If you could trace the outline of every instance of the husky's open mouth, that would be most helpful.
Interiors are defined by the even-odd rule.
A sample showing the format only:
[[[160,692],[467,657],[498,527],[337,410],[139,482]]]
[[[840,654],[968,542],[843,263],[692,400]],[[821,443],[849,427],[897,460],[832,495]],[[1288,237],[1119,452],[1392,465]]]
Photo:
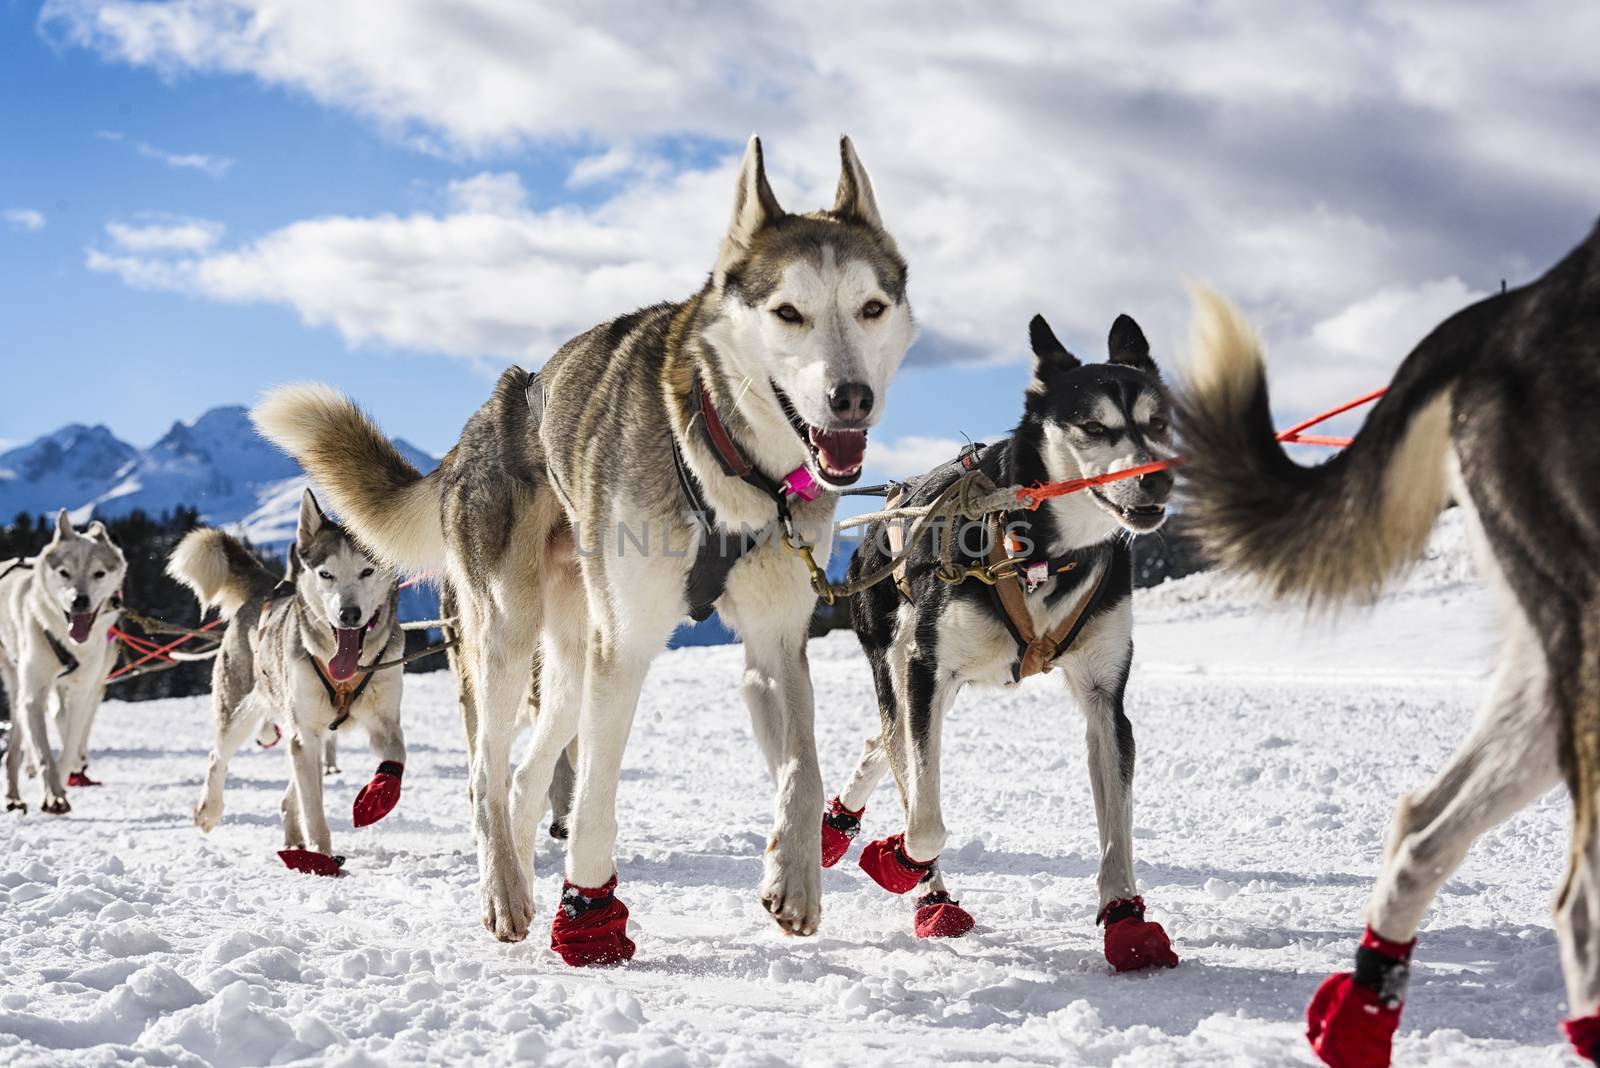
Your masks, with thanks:
[[[81,644],[88,640],[91,627],[97,618],[99,609],[87,612],[64,612],[69,626],[69,637],[75,644]]]
[[[1165,520],[1166,508],[1164,504],[1131,505],[1127,506],[1116,504],[1096,489],[1090,486],[1089,492],[1102,507],[1114,515],[1123,526],[1136,533],[1149,533],[1159,528]]]
[[[773,389],[785,414],[796,433],[809,449],[826,481],[835,486],[847,486],[857,481],[861,475],[868,434],[867,430],[826,430],[811,425],[801,418],[785,393],[773,382]]]
[[[355,675],[359,667],[359,659],[364,641],[365,634],[376,625],[379,613],[375,611],[371,619],[363,626],[351,628],[333,628],[336,640],[336,650],[334,655],[328,662],[327,668],[330,676],[336,681],[343,681]]]

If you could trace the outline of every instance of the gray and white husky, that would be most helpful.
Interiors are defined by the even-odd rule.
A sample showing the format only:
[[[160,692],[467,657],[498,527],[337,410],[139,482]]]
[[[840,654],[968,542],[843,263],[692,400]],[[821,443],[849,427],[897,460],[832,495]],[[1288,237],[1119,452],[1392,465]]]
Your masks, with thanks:
[[[1292,463],[1274,437],[1262,351],[1253,331],[1233,308],[1209,291],[1197,294],[1194,361],[1176,407],[1186,463],[1186,513],[1208,551],[1225,566],[1258,578],[1271,594],[1317,606],[1370,599],[1420,556],[1438,513],[1452,500],[1462,509],[1477,569],[1497,596],[1505,630],[1497,673],[1468,739],[1429,784],[1399,801],[1353,969],[1327,979],[1311,1003],[1308,1036],[1327,1064],[1386,1065],[1405,994],[1408,963],[1424,913],[1476,838],[1562,782],[1573,804],[1572,838],[1554,915],[1570,1009],[1567,1032],[1581,1055],[1600,1062],[1600,495],[1600,444],[1594,435],[1600,391],[1600,234],[1599,227],[1559,264],[1526,286],[1485,299],[1447,318],[1410,352],[1349,448],[1316,468]]]
[[[705,287],[684,302],[652,306],[596,327],[562,346],[536,378],[513,367],[434,473],[421,478],[350,401],[324,387],[289,387],[270,394],[253,414],[263,433],[296,457],[326,489],[355,535],[388,563],[442,572],[460,616],[462,697],[472,723],[472,784],[485,926],[502,940],[521,940],[530,930],[532,842],[555,763],[569,741],[577,739],[577,776],[562,908],[554,919],[553,944],[571,964],[631,956],[614,892],[615,795],[625,745],[647,668],[680,620],[716,609],[745,639],[744,694],[778,791],[760,896],[779,926],[794,934],[813,934],[822,912],[817,820],[823,801],[814,740],[812,691],[804,645],[816,598],[801,558],[773,537],[748,544],[740,531],[768,531],[785,511],[826,561],[837,489],[859,477],[868,429],[881,414],[884,391],[914,335],[905,264],[882,222],[866,171],[846,137],[836,199],[830,210],[791,215],[780,208],[764,173],[760,142],[752,137],[739,170],[731,223]],[[509,750],[523,701],[536,702],[533,746],[509,783]],[[580,948],[575,929],[606,928]]]
[[[823,823],[824,861],[831,866],[847,852],[873,789],[892,767],[905,811],[905,831],[867,846],[860,864],[879,884],[896,893],[918,890],[916,932],[921,937],[964,935],[974,921],[950,896],[937,860],[947,840],[940,793],[940,741],[944,716],[968,684],[1010,686],[1023,678],[1059,667],[1069,694],[1086,718],[1088,765],[1100,838],[1099,907],[1107,957],[1119,970],[1177,963],[1160,925],[1145,920],[1134,880],[1132,830],[1133,729],[1123,707],[1132,654],[1132,573],[1129,536],[1161,527],[1174,477],[1160,471],[1052,499],[1036,512],[998,513],[918,541],[896,581],[870,587],[851,598],[851,620],[873,671],[881,722],[848,786],[831,803]],[[1041,316],[1029,325],[1035,364],[1020,423],[1006,441],[977,448],[907,485],[892,504],[926,505],[969,470],[980,470],[999,486],[1057,482],[1131,468],[1171,457],[1172,448],[1167,399],[1145,337],[1131,317],[1117,318],[1108,337],[1109,363],[1081,364],[1057,339]],[[852,578],[880,569],[897,539],[881,521],[870,528],[849,569]],[[959,574],[940,576],[935,542],[954,536]]]
[[[116,660],[117,647],[107,633],[121,613],[119,595],[126,569],[126,560],[101,521],[92,522],[83,534],[75,530],[65,509],[60,510],[51,542],[35,558],[0,561],[0,676],[11,704],[12,722],[6,745],[7,810],[27,811],[18,786],[24,746],[31,746],[29,761],[41,774],[44,790],[43,811],[59,814],[71,811],[63,787],[63,769],[68,785],[90,785],[87,774],[89,733],[104,694],[106,677]],[[59,760],[53,755],[46,726],[46,710],[54,697],[55,720],[62,747]]]
[[[323,804],[323,766],[333,735],[348,720],[364,728],[379,762],[378,776],[356,801],[357,827],[386,814],[396,800],[406,752],[400,721],[402,673],[397,667],[372,672],[373,664],[399,657],[405,638],[395,618],[398,598],[395,573],[364,554],[339,525],[327,519],[308,488],[303,496],[287,577],[282,582],[233,537],[216,529],[197,529],[184,537],[168,561],[167,572],[194,592],[205,610],[215,606],[228,623],[212,678],[216,734],[201,798],[194,811],[195,824],[208,833],[221,820],[227,764],[242,743],[253,736],[268,744],[277,732],[287,735],[292,774],[282,803],[285,849],[334,856]],[[336,868],[335,862],[301,858],[313,870]]]

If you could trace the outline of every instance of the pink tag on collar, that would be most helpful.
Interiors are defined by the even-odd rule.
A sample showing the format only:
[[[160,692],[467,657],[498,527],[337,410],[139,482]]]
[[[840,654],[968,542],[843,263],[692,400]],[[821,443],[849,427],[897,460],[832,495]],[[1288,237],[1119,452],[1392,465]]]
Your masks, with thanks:
[[[820,497],[823,491],[821,486],[816,481],[807,467],[801,466],[784,477],[783,484],[786,492],[805,501],[813,501]]]

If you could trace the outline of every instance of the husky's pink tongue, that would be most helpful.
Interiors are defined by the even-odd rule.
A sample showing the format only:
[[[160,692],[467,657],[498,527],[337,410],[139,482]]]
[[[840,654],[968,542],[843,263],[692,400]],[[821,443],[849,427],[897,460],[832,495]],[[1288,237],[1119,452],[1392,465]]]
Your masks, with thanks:
[[[813,427],[810,431],[811,442],[816,448],[823,466],[829,472],[836,474],[853,474],[862,466],[867,440],[867,432],[856,430],[823,431]]]
[[[342,681],[351,677],[357,672],[359,656],[364,632],[364,628],[339,628],[335,630],[337,641],[337,650],[328,663],[328,670],[334,681]]]
[[[96,612],[85,612],[83,613],[70,613],[69,634],[72,641],[81,644],[88,639],[91,627],[96,617]]]

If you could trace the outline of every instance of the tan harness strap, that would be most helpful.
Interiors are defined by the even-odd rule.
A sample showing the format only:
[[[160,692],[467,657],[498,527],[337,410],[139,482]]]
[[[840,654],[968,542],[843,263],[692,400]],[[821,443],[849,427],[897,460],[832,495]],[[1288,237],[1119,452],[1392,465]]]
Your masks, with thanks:
[[[1010,623],[1010,628],[1019,645],[1018,680],[1052,670],[1055,661],[1074,637],[1084,615],[1095,601],[1110,571],[1108,566],[1085,591],[1075,607],[1053,628],[1043,635],[1037,635],[1027,606],[1025,585],[1021,575],[999,579],[994,586],[995,594]],[[1008,559],[1000,513],[989,516],[990,548],[986,562],[994,569]]]
[[[899,519],[891,519],[884,525],[891,557],[900,557],[904,548],[906,521]],[[902,557],[894,568],[892,574],[894,583],[908,603],[914,603],[912,588],[907,575],[907,567],[908,557]],[[885,496],[885,510],[897,507],[904,494],[905,486],[897,486]]]

